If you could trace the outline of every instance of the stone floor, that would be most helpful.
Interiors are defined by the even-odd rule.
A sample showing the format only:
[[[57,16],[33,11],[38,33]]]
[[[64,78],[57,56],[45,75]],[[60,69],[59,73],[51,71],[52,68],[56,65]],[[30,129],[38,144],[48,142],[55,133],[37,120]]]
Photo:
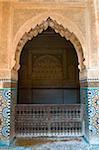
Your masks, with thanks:
[[[36,139],[34,140],[33,138],[33,142],[30,138],[30,140],[28,139],[27,141],[23,139],[19,139],[19,141],[15,140],[14,143],[18,144],[17,145],[19,144],[21,146],[10,145],[10,147],[6,147],[2,146],[2,148],[0,145],[0,149],[3,150],[99,150],[99,145],[91,145],[87,143],[84,139],[65,139],[61,140],[55,139],[54,140],[48,139],[43,140],[45,139],[36,140]],[[25,145],[25,147],[21,145],[24,143]],[[30,145],[32,146],[27,146]],[[33,144],[30,144],[31,143]]]

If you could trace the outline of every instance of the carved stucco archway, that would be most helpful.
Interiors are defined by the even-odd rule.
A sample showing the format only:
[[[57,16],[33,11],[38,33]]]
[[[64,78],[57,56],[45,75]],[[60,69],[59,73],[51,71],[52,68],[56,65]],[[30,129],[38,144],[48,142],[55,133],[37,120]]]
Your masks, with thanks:
[[[78,67],[80,70],[81,72],[85,67],[83,61],[84,63],[84,57],[82,47],[79,41],[75,35],[75,34],[71,32],[66,28],[63,27],[63,25],[57,23],[56,20],[54,20],[49,17],[50,18],[48,18],[44,21],[43,21],[39,24],[38,24],[33,28],[31,28],[27,33],[26,31],[20,40],[17,46],[15,54],[15,64],[13,68],[13,69],[16,73],[19,69],[20,67],[20,55],[23,48],[27,41],[32,39],[32,38],[37,36],[40,32],[41,33],[49,27],[50,27],[55,30],[55,32],[60,34],[61,36],[66,38],[66,40],[70,40],[71,42],[74,46],[77,53],[79,65]]]

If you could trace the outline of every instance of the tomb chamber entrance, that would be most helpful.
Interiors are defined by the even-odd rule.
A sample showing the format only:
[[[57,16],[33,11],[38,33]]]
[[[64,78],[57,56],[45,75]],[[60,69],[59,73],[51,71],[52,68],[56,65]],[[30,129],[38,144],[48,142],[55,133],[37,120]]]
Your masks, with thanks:
[[[70,41],[63,37],[58,33],[57,33],[49,26],[47,29],[30,40],[25,44],[22,50],[20,57],[20,68],[18,72],[18,85],[17,100],[17,104],[15,108],[15,128],[16,136],[21,137],[19,136],[26,137],[48,137],[59,136],[57,137],[70,136],[84,136],[84,121],[83,117],[84,107],[80,102],[80,87],[79,78],[78,59],[76,51],[73,45]]]

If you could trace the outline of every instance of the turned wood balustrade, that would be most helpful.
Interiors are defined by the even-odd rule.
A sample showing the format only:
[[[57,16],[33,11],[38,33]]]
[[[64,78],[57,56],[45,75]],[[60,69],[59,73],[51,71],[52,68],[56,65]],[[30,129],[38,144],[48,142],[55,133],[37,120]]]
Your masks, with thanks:
[[[83,136],[84,134],[84,106],[80,104],[70,105],[60,104],[62,105],[56,104],[39,104],[27,104],[29,105],[23,104],[18,104],[15,109],[16,114],[15,115],[15,124],[16,136],[27,137],[42,137],[40,136],[47,137],[55,137],[78,136]]]

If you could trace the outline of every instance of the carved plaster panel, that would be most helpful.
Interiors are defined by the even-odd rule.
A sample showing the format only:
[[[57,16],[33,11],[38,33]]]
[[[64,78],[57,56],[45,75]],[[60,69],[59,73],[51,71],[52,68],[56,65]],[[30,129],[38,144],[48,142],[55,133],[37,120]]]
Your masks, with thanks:
[[[41,33],[49,27],[50,27],[55,30],[55,32],[60,34],[61,36],[66,38],[66,39],[71,41],[71,44],[72,42],[76,50],[78,58],[79,66],[78,66],[81,72],[85,67],[85,66],[83,62],[84,61],[84,57],[82,47],[79,41],[75,35],[75,34],[70,32],[67,28],[65,29],[62,25],[57,23],[56,21],[51,19],[52,18],[48,18],[47,20],[42,22],[42,23],[38,25],[38,24],[34,27],[36,28],[31,28],[29,32],[26,32],[20,40],[17,46],[16,52],[15,55],[15,62],[16,62],[13,68],[13,70],[17,72],[19,70],[20,66],[20,55],[23,48],[27,41],[32,39],[32,38],[37,36],[40,32]]]

